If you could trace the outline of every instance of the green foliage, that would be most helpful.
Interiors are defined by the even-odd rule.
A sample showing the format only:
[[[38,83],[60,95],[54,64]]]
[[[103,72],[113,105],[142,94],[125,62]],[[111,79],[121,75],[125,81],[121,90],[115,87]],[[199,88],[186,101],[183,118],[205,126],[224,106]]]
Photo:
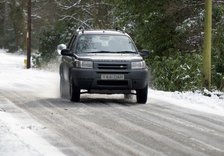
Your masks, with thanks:
[[[202,37],[198,35],[201,31],[200,24],[198,20],[203,21],[200,19],[201,15],[201,11],[200,7],[197,9],[192,9],[192,5],[193,6],[197,7],[197,3],[189,5],[190,2],[182,0],[178,1],[176,0],[164,1],[166,0],[156,1],[148,0],[143,2],[138,0],[126,1],[115,0],[117,7],[116,11],[117,15],[117,25],[123,26],[127,26],[128,33],[132,34],[140,47],[146,48],[157,53],[157,55],[163,56],[167,56],[170,52],[181,51],[192,51],[200,43]],[[187,24],[189,31],[184,31]],[[194,21],[194,25],[190,22]],[[177,28],[182,28],[181,31]],[[171,50],[175,48],[175,51]],[[194,42],[194,44],[191,43]]]
[[[223,90],[224,88],[224,49],[224,21],[223,17],[224,11],[224,6],[215,6],[213,10],[214,10],[214,14],[215,26],[216,29],[213,30],[213,39],[212,58],[212,62],[213,66],[212,70],[213,80],[213,86],[216,86],[216,89]]]
[[[40,36],[39,51],[33,54],[32,59],[33,63],[35,67],[43,67],[49,63],[52,60],[56,59],[57,55],[56,50],[57,45],[61,43],[65,43],[67,38],[66,39],[65,31],[64,27],[60,24],[57,24],[56,27],[52,28],[45,28],[41,31]]]
[[[195,90],[201,87],[201,80],[202,74],[201,72],[202,58],[200,54],[192,53],[180,53],[178,52],[173,55],[160,57],[155,55],[154,59],[148,59],[147,61],[151,68],[151,70],[153,77],[153,86],[158,89],[172,91],[177,91]]]

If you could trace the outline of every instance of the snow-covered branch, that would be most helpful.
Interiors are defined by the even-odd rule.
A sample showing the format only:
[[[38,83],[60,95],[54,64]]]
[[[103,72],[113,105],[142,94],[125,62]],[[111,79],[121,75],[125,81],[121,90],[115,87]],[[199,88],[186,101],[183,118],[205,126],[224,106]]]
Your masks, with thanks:
[[[73,1],[73,4],[69,5],[64,5],[60,2],[57,0],[55,0],[56,4],[62,8],[62,9],[67,10],[71,9],[72,8],[76,7],[80,4],[82,0],[78,0],[78,1],[74,3]]]
[[[73,20],[77,21],[81,23],[81,25],[84,25],[88,27],[88,28],[92,28],[91,27],[87,22],[92,21],[92,19],[90,18],[83,21],[79,19],[75,18],[75,14],[71,15],[73,16],[69,15],[62,15],[62,18],[59,19],[59,21],[66,20]]]

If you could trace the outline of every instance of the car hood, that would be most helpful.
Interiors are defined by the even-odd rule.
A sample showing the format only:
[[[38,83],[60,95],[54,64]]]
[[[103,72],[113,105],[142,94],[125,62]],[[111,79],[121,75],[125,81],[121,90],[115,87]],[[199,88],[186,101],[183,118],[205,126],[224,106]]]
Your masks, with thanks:
[[[83,54],[77,55],[79,59],[84,60],[101,61],[138,61],[143,60],[141,56],[138,54],[120,54],[114,53],[116,54],[110,53],[104,53],[106,54],[98,53],[92,53],[94,54],[89,53],[87,54]]]

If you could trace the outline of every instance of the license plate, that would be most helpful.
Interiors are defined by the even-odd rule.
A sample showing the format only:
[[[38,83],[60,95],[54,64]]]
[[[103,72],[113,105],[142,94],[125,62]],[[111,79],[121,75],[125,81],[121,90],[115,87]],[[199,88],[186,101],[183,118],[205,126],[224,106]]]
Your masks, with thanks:
[[[101,80],[124,80],[124,75],[122,74],[102,74],[101,76]]]

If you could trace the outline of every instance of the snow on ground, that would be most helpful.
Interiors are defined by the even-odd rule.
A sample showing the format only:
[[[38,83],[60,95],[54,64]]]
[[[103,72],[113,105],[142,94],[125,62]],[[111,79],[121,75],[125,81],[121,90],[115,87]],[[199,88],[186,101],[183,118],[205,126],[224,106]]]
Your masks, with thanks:
[[[63,155],[60,151],[51,145],[45,140],[35,133],[36,131],[41,132],[46,132],[47,130],[42,126],[34,120],[27,114],[13,104],[12,102],[0,95],[0,156],[15,156],[19,155],[28,156],[34,156],[53,155],[58,156]],[[37,70],[32,69],[26,70],[24,63],[25,56],[19,55],[8,54],[3,50],[0,49],[0,92],[9,91],[17,91],[33,93],[41,97],[49,97],[54,98],[59,96],[58,91],[58,73],[55,73]],[[12,110],[13,114],[4,111],[6,107],[8,110]]]
[[[0,155],[3,156],[41,156],[45,155],[60,156],[65,156],[59,150],[50,144],[44,139],[35,133],[37,132],[50,133],[47,128],[43,126],[38,123],[34,120],[33,120],[31,116],[19,108],[17,107],[11,102],[3,97],[0,96]],[[14,110],[13,114],[8,113],[4,112],[4,108],[6,108],[10,110]],[[14,117],[17,116],[18,118]]]
[[[5,51],[0,49],[0,89],[3,90],[12,90],[27,91],[32,92],[36,94],[40,94],[42,98],[42,96],[44,96],[53,98],[55,97],[59,97],[59,84],[58,86],[59,78],[59,74],[55,72],[56,73],[41,70],[29,69],[25,69],[24,59],[27,58],[23,55],[18,55],[8,54],[4,52]],[[45,85],[44,87],[43,89],[43,85]],[[51,92],[48,91],[50,90]]]
[[[224,116],[224,93],[218,92],[207,92],[212,95],[210,96],[212,97],[206,96],[205,96],[200,92],[182,92],[184,93],[178,92],[168,92],[160,91],[149,89],[149,100],[150,102],[150,98],[166,102],[170,104],[176,105],[179,106],[186,108],[195,110],[200,111],[205,113],[209,113],[217,115]]]
[[[39,97],[58,98],[59,96],[59,77],[58,73],[43,71],[42,70],[30,69],[29,70],[25,69],[24,60],[25,56],[21,55],[9,54],[0,49],[0,91],[26,91],[37,94]],[[23,155],[46,155],[46,151],[44,146],[36,146],[42,144],[46,146],[48,150],[51,149],[53,156],[57,150],[52,147],[43,139],[37,136],[29,127],[33,125],[34,121],[30,119],[30,120],[26,122],[25,130],[21,130],[21,122],[25,120],[17,119],[13,115],[6,112],[1,107],[8,105],[12,106],[13,105],[10,101],[6,102],[8,100],[0,96],[0,156]],[[214,93],[211,93],[211,97],[205,96],[198,92],[186,92],[182,93],[178,92],[168,92],[160,91],[149,89],[149,96],[148,102],[157,101],[163,101],[174,105],[199,111],[224,116],[224,93],[218,93],[222,96],[218,96]],[[36,151],[37,148],[41,150]],[[12,147],[14,152],[12,152]]]

